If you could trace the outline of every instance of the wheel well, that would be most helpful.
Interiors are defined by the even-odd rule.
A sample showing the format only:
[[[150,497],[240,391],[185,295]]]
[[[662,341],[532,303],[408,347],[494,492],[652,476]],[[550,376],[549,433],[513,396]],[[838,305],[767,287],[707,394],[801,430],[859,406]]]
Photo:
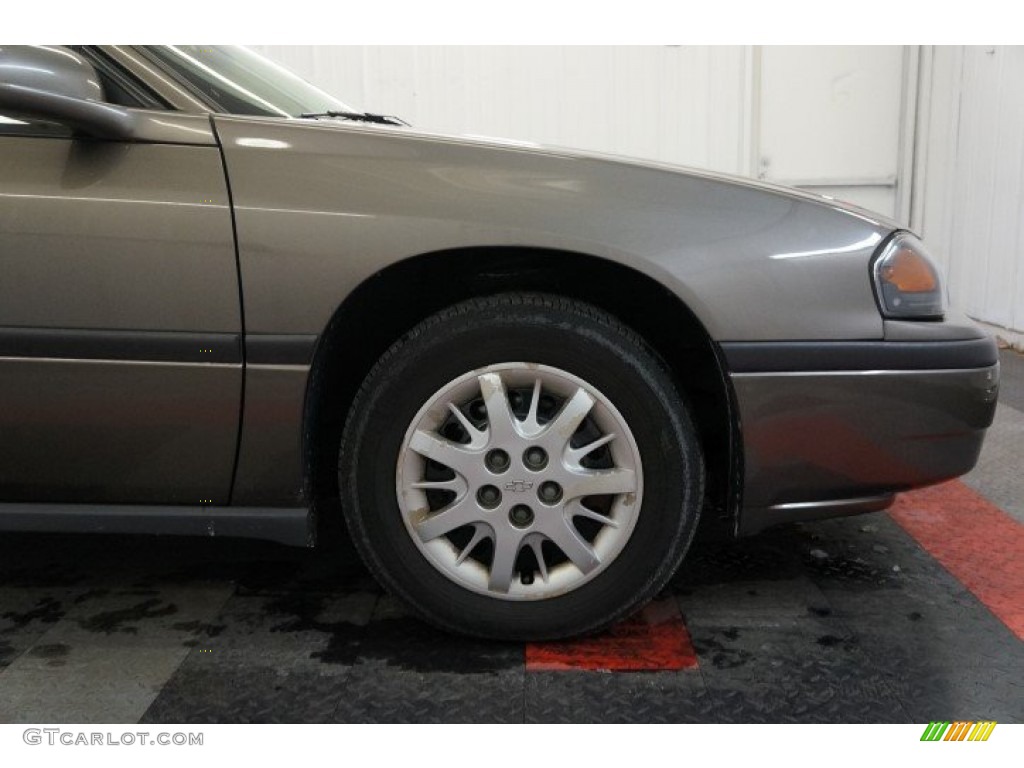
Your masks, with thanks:
[[[471,297],[516,291],[538,291],[585,301],[610,313],[642,335],[661,356],[687,398],[701,439],[707,468],[707,485],[703,528],[733,531],[741,470],[738,427],[732,391],[718,349],[696,317],[676,295],[650,277],[614,262],[583,254],[527,248],[471,248],[425,254],[395,264],[370,277],[346,298],[321,336],[315,353],[306,402],[304,453],[309,494],[316,509],[337,501],[337,450],[348,409],[365,376],[390,345],[424,318],[450,305]]]

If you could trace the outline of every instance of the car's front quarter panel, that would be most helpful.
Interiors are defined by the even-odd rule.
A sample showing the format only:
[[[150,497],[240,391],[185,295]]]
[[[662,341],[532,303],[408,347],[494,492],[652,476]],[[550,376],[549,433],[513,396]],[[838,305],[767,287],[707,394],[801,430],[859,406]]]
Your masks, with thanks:
[[[889,223],[795,193],[768,190],[739,181],[593,157],[455,140],[403,131],[301,121],[215,117],[234,200],[248,343],[279,336],[314,341],[352,291],[377,272],[412,257],[458,249],[515,246],[583,254],[621,263],[666,285],[687,305],[723,352],[737,406],[745,468],[739,530],[753,531],[777,521],[881,506],[892,492],[961,474],[972,466],[992,412],[997,369],[972,363],[967,371],[887,370],[882,366],[856,367],[857,344],[882,345],[891,358],[899,356],[884,337],[922,343],[977,336],[965,323],[932,323],[928,332],[915,330],[920,324],[884,321],[878,309],[870,276],[871,259],[895,228]],[[271,488],[288,488],[282,503],[300,492],[301,450],[298,439],[277,444],[273,462],[260,461],[269,434],[260,414],[275,413],[275,429],[300,424],[309,359],[283,366],[272,358],[248,361],[247,402],[236,493],[264,503]],[[796,345],[798,364],[778,366],[772,344]],[[799,365],[800,344],[825,345]],[[744,355],[767,366],[733,365]],[[848,362],[821,364],[835,354]]]
[[[719,178],[586,157],[448,139],[396,130],[328,125],[307,121],[218,117],[214,119],[223,146],[235,204],[248,330],[260,333],[319,333],[342,300],[366,278],[391,264],[416,255],[465,247],[528,246],[582,253],[621,262],[666,284],[686,303],[716,340],[882,338],[882,328],[867,273],[867,260],[891,227],[795,195],[779,194]]]
[[[457,249],[514,246],[584,254],[621,263],[666,285],[690,308],[714,340],[881,338],[883,331],[866,271],[870,254],[891,228],[870,218],[843,213],[800,195],[765,191],[739,181],[603,159],[338,123],[214,116],[234,202],[248,347],[268,336],[316,340],[348,295],[376,272],[413,257]],[[299,437],[309,359],[282,364],[272,356],[258,360],[247,354],[247,389],[235,498],[244,503],[292,503],[301,494],[302,450]]]

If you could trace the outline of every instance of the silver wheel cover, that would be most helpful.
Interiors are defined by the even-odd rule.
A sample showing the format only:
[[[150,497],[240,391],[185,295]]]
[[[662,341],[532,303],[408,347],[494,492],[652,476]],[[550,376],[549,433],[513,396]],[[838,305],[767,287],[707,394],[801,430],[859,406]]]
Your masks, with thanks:
[[[504,600],[548,599],[578,588],[598,575],[618,556],[632,534],[642,503],[643,477],[639,451],[631,431],[615,406],[597,388],[561,369],[530,363],[512,362],[493,365],[465,374],[441,387],[421,408],[406,431],[398,457],[396,477],[397,500],[409,536],[430,563],[449,579],[478,593]]]

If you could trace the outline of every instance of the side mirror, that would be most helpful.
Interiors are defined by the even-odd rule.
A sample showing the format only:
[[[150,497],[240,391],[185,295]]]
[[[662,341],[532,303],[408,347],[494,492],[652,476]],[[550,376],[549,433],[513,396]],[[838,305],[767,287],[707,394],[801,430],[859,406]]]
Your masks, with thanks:
[[[49,120],[65,125],[80,133],[101,138],[130,138],[134,121],[130,110],[103,103],[104,93],[98,73],[86,59],[65,48],[50,46],[6,46],[0,46],[0,112],[26,117]]]

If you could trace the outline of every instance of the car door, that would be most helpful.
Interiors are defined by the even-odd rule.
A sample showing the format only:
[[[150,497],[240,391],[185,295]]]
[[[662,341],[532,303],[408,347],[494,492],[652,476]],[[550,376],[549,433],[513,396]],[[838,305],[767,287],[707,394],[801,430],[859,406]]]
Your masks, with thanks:
[[[242,385],[241,312],[231,211],[220,151],[206,116],[169,112],[150,116],[151,139],[142,134],[129,141],[74,138],[67,129],[47,121],[0,115],[0,502],[101,502],[187,504],[228,503],[238,436]]]

